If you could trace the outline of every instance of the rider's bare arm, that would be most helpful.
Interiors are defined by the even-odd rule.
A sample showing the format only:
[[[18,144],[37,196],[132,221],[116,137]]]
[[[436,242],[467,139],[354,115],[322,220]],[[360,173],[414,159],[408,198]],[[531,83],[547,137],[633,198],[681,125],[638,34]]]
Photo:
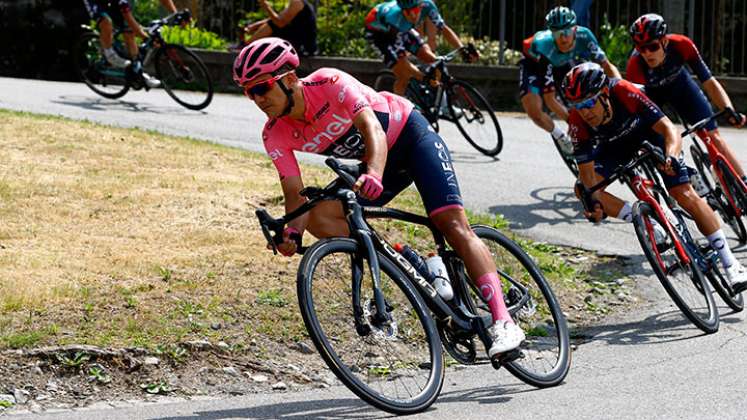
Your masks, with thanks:
[[[669,156],[678,157],[682,150],[682,139],[674,125],[668,117],[665,116],[660,119],[652,126],[653,130],[664,137],[665,141],[666,155]]]
[[[289,24],[297,14],[303,10],[304,4],[303,0],[291,0],[286,8],[279,13],[273,10],[272,8],[266,0],[260,0],[259,4],[268,15],[270,20],[278,27],[282,28]]]
[[[135,35],[143,39],[149,38],[145,32],[141,26],[134,17],[131,11],[127,11],[122,14],[128,26],[132,30]]]
[[[300,191],[304,188],[303,182],[301,176],[289,176],[281,179],[281,185],[284,197],[284,202],[286,213],[288,213],[298,208],[306,202],[306,198],[300,195]],[[308,223],[308,217],[309,213],[308,212],[289,222],[288,226],[293,228],[300,232],[304,232]]]
[[[709,99],[717,106],[719,110],[723,110],[727,108],[732,108],[733,110],[733,105],[728,95],[725,91],[722,85],[713,77],[703,82],[703,89],[706,93]]]
[[[355,117],[353,122],[355,126],[360,132],[364,140],[366,153],[363,159],[367,164],[367,173],[377,176],[380,180],[383,174],[386,163],[388,147],[386,134],[371,108],[370,107],[365,109]]]
[[[173,1],[174,0],[160,0],[160,2],[165,9],[170,13],[176,13],[177,9]]]
[[[604,69],[605,73],[606,74],[610,77],[618,78],[622,78],[622,77],[617,67],[608,60],[604,60],[604,61],[600,63],[601,67]]]
[[[568,121],[569,114],[567,109],[557,98],[555,92],[548,92],[543,94],[543,99],[546,105],[556,116],[564,121]]]
[[[444,25],[442,32],[444,38],[453,48],[457,49],[462,47],[463,45],[457,34],[447,25]]]

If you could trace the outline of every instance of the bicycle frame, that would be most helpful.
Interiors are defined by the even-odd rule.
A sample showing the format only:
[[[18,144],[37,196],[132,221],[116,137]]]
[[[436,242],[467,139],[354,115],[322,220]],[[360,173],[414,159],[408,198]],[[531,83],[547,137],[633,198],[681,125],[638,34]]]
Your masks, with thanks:
[[[696,136],[691,136],[694,142],[696,137],[705,145],[710,163],[719,182],[722,186],[726,185],[722,165],[724,165],[728,171],[732,173],[734,178],[745,192],[747,192],[747,186],[739,176],[732,165],[718,149],[705,127],[698,127],[701,123],[697,123],[694,129],[688,129],[687,134],[695,132]],[[726,196],[737,217],[742,217],[743,212],[736,200],[732,195],[730,189],[722,187],[723,192]],[[723,113],[722,111],[714,116],[715,117]]]
[[[612,176],[587,189],[588,194],[591,194],[606,187],[619,179],[621,179],[630,187],[637,199],[650,205],[654,210],[657,215],[664,223],[664,227],[669,233],[672,238],[679,238],[674,227],[669,220],[658,202],[651,192],[653,189],[657,189],[671,206],[672,199],[664,189],[659,186],[652,180],[644,178],[633,170],[643,162],[652,157],[653,153],[650,148],[631,162],[617,170]],[[678,240],[673,240],[675,249],[679,258],[685,264],[690,264],[690,259],[682,243]],[[647,226],[648,233],[653,237],[652,227]]]

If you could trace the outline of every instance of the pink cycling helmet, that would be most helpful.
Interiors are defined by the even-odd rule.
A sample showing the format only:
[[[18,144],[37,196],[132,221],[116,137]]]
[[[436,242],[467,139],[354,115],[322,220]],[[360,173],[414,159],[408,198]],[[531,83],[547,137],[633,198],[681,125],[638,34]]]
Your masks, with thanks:
[[[274,37],[267,37],[255,41],[243,48],[236,58],[233,65],[233,79],[239,86],[243,86],[255,79],[258,76],[264,74],[277,74],[295,69],[299,64],[299,58],[294,48],[288,41]]]

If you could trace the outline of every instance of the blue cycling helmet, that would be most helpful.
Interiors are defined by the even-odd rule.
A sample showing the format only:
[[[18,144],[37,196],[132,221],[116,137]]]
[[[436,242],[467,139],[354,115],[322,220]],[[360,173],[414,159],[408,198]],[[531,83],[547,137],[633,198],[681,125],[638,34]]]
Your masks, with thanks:
[[[547,29],[552,31],[565,29],[576,25],[576,15],[574,11],[566,7],[559,6],[552,9],[545,17],[546,25]]]
[[[422,2],[422,0],[397,0],[397,3],[401,9],[408,9],[420,6]]]

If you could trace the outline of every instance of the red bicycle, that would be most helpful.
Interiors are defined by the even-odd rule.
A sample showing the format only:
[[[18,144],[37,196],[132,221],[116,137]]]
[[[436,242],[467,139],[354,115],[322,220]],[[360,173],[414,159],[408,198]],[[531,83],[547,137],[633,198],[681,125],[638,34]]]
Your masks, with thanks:
[[[747,186],[737,173],[731,164],[717,148],[713,139],[709,136],[705,126],[711,121],[726,113],[722,111],[696,123],[685,131],[682,136],[689,135],[694,140],[690,149],[696,169],[709,192],[705,197],[713,209],[719,213],[724,221],[730,226],[737,236],[740,243],[747,243],[747,230],[742,219],[747,212]],[[700,145],[700,141],[706,147],[705,151]]]
[[[719,316],[709,283],[729,307],[737,311],[743,310],[743,299],[740,293],[736,295],[721,271],[718,254],[707,244],[694,240],[687,222],[693,219],[675,201],[661,184],[647,175],[653,165],[664,163],[665,157],[662,150],[645,141],[640,153],[626,165],[621,165],[610,177],[588,189],[583,189],[586,203],[594,191],[602,189],[618,180],[628,185],[638,199],[633,208],[633,222],[637,237],[652,269],[675,304],[692,323],[706,333],[715,333],[719,326]],[[656,223],[662,227],[667,237],[657,238],[655,230]]]

